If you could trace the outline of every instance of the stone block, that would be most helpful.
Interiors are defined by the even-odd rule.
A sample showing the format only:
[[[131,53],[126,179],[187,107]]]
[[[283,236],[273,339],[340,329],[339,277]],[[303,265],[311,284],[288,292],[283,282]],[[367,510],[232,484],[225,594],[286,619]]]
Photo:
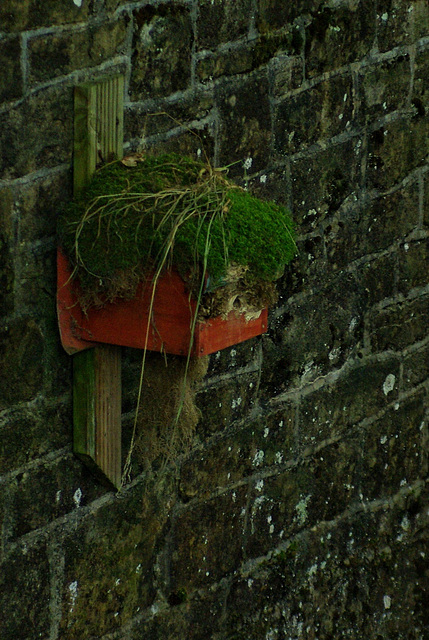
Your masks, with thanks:
[[[240,38],[244,38],[248,33],[252,8],[252,4],[251,0],[216,0],[216,3],[209,0],[200,0],[198,7],[199,11],[197,21],[197,45],[198,49],[214,49],[221,44],[236,40]]]
[[[20,545],[10,552],[0,565],[0,608],[2,612],[0,619],[0,637],[5,639],[14,638],[25,640],[31,640],[35,638],[49,638],[49,623],[50,613],[49,609],[50,589],[49,569],[45,543],[30,547]]]
[[[320,449],[317,454],[310,455],[298,461],[298,465],[275,476],[261,480],[256,480],[250,499],[246,551],[251,558],[264,555],[277,546],[284,540],[290,539],[300,531],[313,526],[318,522],[331,520],[339,515],[357,499],[356,469],[358,462],[359,447],[357,441],[345,440]]]
[[[155,113],[153,107],[143,107],[132,105],[125,108],[124,119],[125,137],[128,139],[139,139],[144,146],[145,138],[167,133],[181,126],[187,126],[191,127],[190,122],[205,119],[209,116],[213,106],[213,100],[211,95],[201,92],[189,98],[182,98],[176,101],[171,101],[165,102],[160,100]],[[197,137],[199,132],[195,128],[195,124],[191,125]]]
[[[39,325],[31,318],[23,318],[11,322],[1,328],[0,339],[0,359],[2,375],[0,381],[0,407],[4,408],[13,403],[33,399],[41,390],[43,383],[43,368],[44,340]]]
[[[369,54],[374,44],[375,36],[375,24],[374,15],[376,2],[372,0],[364,0],[330,8],[326,6],[313,13],[312,19],[306,27],[306,52],[306,75],[311,78],[360,60]]]
[[[204,438],[224,429],[235,421],[244,417],[249,413],[257,396],[258,380],[258,372],[254,372],[234,376],[213,386],[203,387],[197,394],[197,405],[202,415],[197,430],[197,434]]]
[[[15,305],[27,314],[42,320],[48,320],[56,316],[56,251],[51,242],[47,245],[41,244],[32,245],[23,242],[16,253],[16,264],[20,277],[15,287]]]
[[[278,104],[274,118],[274,135],[276,152],[281,156],[294,153],[316,143],[333,137],[348,130],[353,125],[354,112],[352,83],[350,74],[332,77],[287,98]]]
[[[293,403],[285,402],[278,408],[262,418],[249,422],[232,434],[216,440],[203,450],[198,449],[186,460],[182,467],[180,483],[180,490],[184,500],[188,500],[195,497],[207,497],[220,489],[244,479],[253,473],[272,467],[282,465],[293,457],[295,441],[295,419],[296,409]]]
[[[335,637],[351,638],[362,637],[408,637],[412,640],[420,640],[424,635],[426,620],[425,594],[427,585],[427,561],[425,547],[428,543],[427,524],[427,493],[416,497],[412,501],[396,500],[400,503],[396,508],[359,511],[333,523],[329,522],[305,531],[286,542],[264,562],[255,563],[245,576],[237,575],[232,583],[224,609],[226,628],[233,628],[237,638],[298,638],[305,629],[306,637],[330,640]],[[414,612],[411,626],[409,615],[410,611]]]
[[[161,538],[167,512],[172,505],[171,483],[167,476],[157,486],[147,484],[143,497],[139,488],[125,492],[114,505],[111,499],[102,504],[73,531],[64,537],[64,578],[60,595],[62,612],[59,636],[74,638],[94,635],[99,637],[110,631],[117,630],[133,618],[139,610],[149,606],[154,601],[153,567],[155,559],[155,547]]]
[[[369,326],[371,346],[374,351],[384,351],[388,350],[399,351],[427,337],[427,320],[429,312],[429,296],[422,296],[422,297],[409,301],[400,302],[393,304],[378,312],[374,312],[369,319]]]
[[[362,451],[360,457],[360,474],[359,490],[365,500],[376,500],[395,494],[402,487],[413,483],[423,475],[423,460],[428,454],[424,447],[425,403],[424,391],[412,397],[399,402],[382,417],[367,427],[363,441]]]
[[[187,7],[168,4],[161,4],[155,7],[147,5],[135,11],[134,15],[135,27],[133,42],[132,69],[130,80],[130,92],[131,100],[136,101],[159,97],[165,97],[180,90],[184,90],[189,86],[191,77],[191,60],[192,38],[191,18]]]
[[[191,505],[181,511],[172,524],[172,539],[170,562],[170,588],[173,593],[183,589],[188,593],[216,582],[236,570],[240,565],[243,558],[243,552],[247,491],[247,487],[240,487],[199,504]]]
[[[102,496],[107,490],[101,485],[94,482],[94,478],[83,464],[70,453],[61,459],[27,470],[15,477],[8,489],[10,494],[10,527],[9,542],[33,531],[44,527],[54,521]]]
[[[259,350],[260,338],[256,337],[245,341],[234,346],[217,352],[210,355],[209,367],[205,379],[207,382],[212,377],[223,374],[227,371],[239,374],[241,369],[250,367],[255,370],[259,367],[260,348]]]
[[[409,354],[404,360],[403,367],[403,387],[407,390],[416,386],[425,381],[429,378],[429,347],[426,346]]]
[[[211,637],[216,637],[222,627],[223,617],[222,604],[223,606],[225,586],[211,589],[208,593],[201,591],[190,596],[185,589],[169,593],[168,598],[169,607],[160,608],[155,615],[149,617],[145,616],[136,619],[133,624],[115,636],[119,640],[162,640],[176,640],[181,637],[190,640],[206,640]]]
[[[412,103],[419,115],[423,115],[429,110],[429,50],[422,49],[417,51],[416,55],[412,99]]]
[[[417,180],[387,195],[381,195],[372,200],[364,199],[352,202],[337,216],[330,223],[325,230],[326,248],[328,260],[334,269],[342,268],[354,260],[359,258],[388,248],[397,241],[405,237],[418,225],[420,216],[419,189]]]
[[[317,13],[318,8],[322,5],[322,0],[298,0],[294,2],[285,2],[282,0],[257,0],[256,28],[263,33],[279,29],[293,22],[298,18],[304,15],[306,17]]]
[[[72,182],[70,172],[65,171],[43,177],[26,184],[18,185],[14,188],[14,214],[19,221],[20,242],[28,243],[55,236],[58,217],[65,202],[72,198]]]
[[[424,165],[429,151],[429,140],[427,136],[429,113],[425,116],[410,118],[406,115],[399,118],[374,131],[369,138],[368,151],[368,165],[367,172],[368,186],[381,190],[386,190],[401,182],[407,175],[418,167]]]
[[[357,138],[324,150],[319,150],[317,154],[302,158],[292,159],[291,164],[292,206],[294,220],[301,232],[317,230],[321,222],[328,216],[332,214],[348,199],[359,192],[361,180],[362,147],[361,140]]]
[[[73,109],[72,88],[51,87],[28,97],[3,115],[3,124],[0,134],[0,176],[4,179],[17,178],[40,169],[53,167],[63,163],[71,162],[73,130]]]
[[[360,282],[351,274],[341,274],[337,279],[332,280],[316,292],[288,305],[283,316],[278,317],[263,342],[263,354],[262,373],[260,389],[264,396],[285,390],[289,385],[296,386],[307,383],[335,368],[340,367],[349,357],[355,357],[363,347],[363,318],[365,310],[366,298]]]
[[[300,409],[300,417],[299,426],[300,442],[303,447],[316,445],[327,438],[333,437],[343,432],[349,427],[357,424],[364,419],[375,415],[398,398],[399,379],[400,373],[398,360],[393,357],[379,362],[370,362],[357,365],[346,372],[330,385],[314,391],[303,398]]]
[[[198,59],[196,67],[196,76],[203,84],[223,76],[230,76],[252,71],[268,63],[277,56],[288,52],[291,56],[295,51],[294,32],[290,29],[279,34],[264,35],[235,47],[226,48]],[[278,69],[275,81],[280,84],[282,79],[283,88],[287,85],[286,73],[282,74]],[[289,64],[289,76],[292,76],[292,68]]]
[[[85,21],[88,17],[91,9],[89,2],[83,1],[79,7],[77,3],[66,0],[47,0],[41,4],[38,0],[22,0],[19,4],[14,0],[2,0],[0,11],[0,20],[1,30],[7,32],[15,32],[31,30],[43,27],[51,27]]]
[[[285,54],[276,56],[272,61],[271,66],[272,87],[274,95],[278,98],[291,91],[300,87],[304,80],[304,67],[303,58],[297,55],[295,56]]]
[[[372,66],[362,68],[359,78],[360,89],[362,96],[362,103],[361,108],[365,116],[368,121],[399,109],[403,109],[407,106],[409,91],[411,73],[409,55],[404,55]]]
[[[15,274],[14,271],[14,261],[12,252],[13,246],[13,192],[8,188],[0,189],[0,293],[0,307],[2,316],[8,315],[12,311],[14,303],[13,296]]]
[[[23,89],[21,63],[21,47],[19,37],[5,39],[0,41],[0,102],[16,99],[21,97]],[[0,25],[1,23],[1,14],[0,16]],[[0,8],[0,15],[2,10]]]
[[[62,76],[78,69],[96,66],[108,59],[124,51],[126,28],[124,21],[105,23],[95,27],[91,25],[84,30],[80,30],[33,37],[28,41],[28,52],[30,68],[29,81],[32,85],[49,80],[58,76]]]
[[[426,172],[424,179],[424,183],[423,206],[423,223],[426,228],[429,228],[429,176]]]
[[[54,450],[71,445],[72,430],[71,421],[71,400],[67,403],[58,401],[52,406],[47,406],[42,402],[34,403],[28,407],[13,409],[8,412],[3,412],[0,422],[0,473],[3,474],[18,468]]]
[[[376,18],[377,30],[377,41],[378,47],[381,52],[387,51],[399,45],[410,44],[427,35],[429,28],[429,9],[425,0],[419,0],[404,2],[401,0],[382,0],[377,3],[377,14]]]
[[[423,287],[429,284],[429,240],[416,241],[403,244],[399,253],[398,260],[399,265],[398,268],[399,275],[398,280],[398,290],[406,295],[413,289],[419,287]]]
[[[214,167],[215,141],[215,127],[214,122],[210,122],[201,126],[199,125],[179,130],[172,136],[165,140],[154,142],[153,146],[148,146],[149,150],[155,153],[174,153],[191,156],[197,159],[207,159]]]
[[[396,256],[393,254],[387,254],[369,261],[362,265],[358,269],[358,275],[367,297],[367,303],[369,307],[387,298],[391,298],[396,292],[396,282],[395,278],[396,268]]]
[[[219,166],[224,166],[237,163],[230,167],[230,175],[244,177],[246,169],[242,166],[247,159],[248,173],[252,173],[264,169],[269,164],[271,137],[271,110],[270,106],[268,80],[266,74],[258,74],[237,83],[231,83],[221,84],[216,87],[215,100],[220,113],[221,125],[219,139]]]

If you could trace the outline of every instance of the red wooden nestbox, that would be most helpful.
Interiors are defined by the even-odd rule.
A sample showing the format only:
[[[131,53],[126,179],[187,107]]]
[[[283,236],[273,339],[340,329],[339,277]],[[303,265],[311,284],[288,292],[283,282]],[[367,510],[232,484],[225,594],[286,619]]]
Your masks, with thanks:
[[[119,299],[100,308],[91,308],[84,313],[78,302],[78,283],[72,279],[70,266],[64,253],[58,249],[58,288],[57,300],[59,324],[62,343],[66,351],[71,354],[101,343],[160,351],[173,354],[199,356],[206,355],[264,333],[267,328],[267,309],[262,310],[259,317],[247,320],[244,315],[233,311],[225,318],[220,316],[195,323],[194,330],[192,327],[196,304],[190,297],[180,276],[174,271],[165,273],[159,280],[156,286],[151,320],[149,316],[152,287],[151,282],[141,283],[134,298],[129,300]]]

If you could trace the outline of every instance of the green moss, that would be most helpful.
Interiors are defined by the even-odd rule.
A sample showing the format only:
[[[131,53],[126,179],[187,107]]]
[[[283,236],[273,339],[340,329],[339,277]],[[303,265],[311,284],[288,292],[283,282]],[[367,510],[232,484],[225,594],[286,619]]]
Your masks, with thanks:
[[[205,270],[216,285],[222,282],[231,263],[247,266],[252,277],[270,282],[278,277],[281,267],[290,261],[295,253],[292,221],[286,209],[273,203],[263,202],[226,180],[224,174],[198,161],[174,154],[167,154],[156,157],[147,156],[134,167],[128,167],[118,161],[104,166],[96,172],[90,184],[72,204],[68,205],[59,222],[60,240],[66,252],[77,267],[82,286],[90,288],[94,282],[107,284],[118,278],[118,274],[133,274],[140,277],[143,272],[160,264],[173,265],[183,274],[201,275]]]

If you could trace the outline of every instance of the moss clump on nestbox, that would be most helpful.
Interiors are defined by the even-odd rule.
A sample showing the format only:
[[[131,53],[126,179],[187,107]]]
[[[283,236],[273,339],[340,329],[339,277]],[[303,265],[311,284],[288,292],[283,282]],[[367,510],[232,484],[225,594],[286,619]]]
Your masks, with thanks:
[[[140,157],[130,167],[118,160],[107,164],[96,171],[90,183],[66,209],[60,219],[59,228],[61,244],[74,266],[82,288],[83,307],[120,297],[132,296],[139,280],[147,274],[160,273],[165,268],[177,268],[193,294],[200,299],[204,289],[214,290],[229,282],[233,273],[249,287],[255,286],[272,298],[271,284],[280,274],[284,265],[291,261],[296,252],[291,216],[283,206],[260,200],[226,179],[224,171],[215,169],[205,163],[174,154]]]

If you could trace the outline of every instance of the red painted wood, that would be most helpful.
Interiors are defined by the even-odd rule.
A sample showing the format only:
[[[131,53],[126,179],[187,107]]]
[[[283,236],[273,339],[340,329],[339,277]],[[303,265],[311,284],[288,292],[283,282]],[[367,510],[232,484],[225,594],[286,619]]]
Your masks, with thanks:
[[[71,278],[70,268],[64,254],[58,250],[58,285],[57,304],[60,330],[63,346],[69,354],[92,346],[96,343],[105,343],[182,355],[187,355],[192,335],[192,320],[195,309],[195,302],[191,299],[179,275],[174,272],[167,272],[158,281],[155,292],[152,316],[149,322],[149,313],[152,287],[150,282],[140,284],[135,297],[131,300],[118,300],[113,303],[108,303],[101,309],[90,308],[85,315],[77,302],[76,290],[78,285]],[[243,315],[231,312],[226,319],[219,317],[196,323],[191,354],[195,356],[202,356],[233,345],[265,332],[267,328],[267,310],[265,309],[258,318],[247,321]]]

